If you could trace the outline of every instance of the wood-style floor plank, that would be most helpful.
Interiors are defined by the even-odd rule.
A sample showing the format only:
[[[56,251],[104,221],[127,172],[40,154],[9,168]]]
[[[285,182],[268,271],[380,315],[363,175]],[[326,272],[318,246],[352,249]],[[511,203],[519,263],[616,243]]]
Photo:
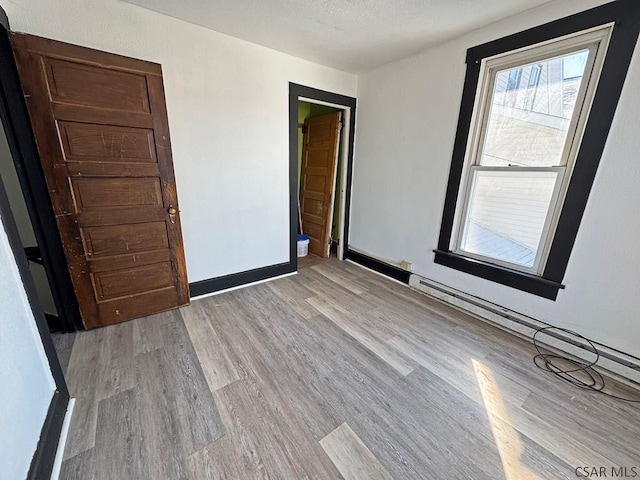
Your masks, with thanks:
[[[268,283],[268,287],[279,297],[301,316],[306,319],[312,318],[320,313],[305,300],[312,297],[316,294],[290,277],[286,277]]]
[[[346,316],[344,310],[334,306],[320,298],[311,298],[306,300],[343,330],[350,335],[364,346],[382,359],[402,375],[406,375],[413,371],[416,365],[413,361],[405,356],[384,340],[377,337],[374,333],[367,329],[362,327],[352,320],[356,316]]]
[[[146,456],[143,447],[142,425],[140,419],[140,406],[136,401],[134,390],[127,390],[99,402],[98,407],[98,424],[101,428],[97,428],[93,459],[95,468],[93,473],[96,480],[107,480],[127,478],[148,478],[148,467],[150,459]]]
[[[313,270],[328,278],[330,280],[353,293],[359,295],[367,292],[367,289],[360,286],[350,278],[348,274],[344,274],[338,270],[331,268],[330,264],[324,263],[312,267]]]
[[[252,468],[256,469],[263,465],[270,478],[313,479],[329,479],[337,477],[334,467],[322,454],[322,449],[316,440],[287,417],[287,408],[280,412],[278,404],[265,399],[259,383],[241,380],[219,390],[216,395],[221,410],[226,410],[227,422],[225,426],[230,438],[245,439],[235,458],[247,457],[252,459]]]
[[[125,322],[107,327],[110,331],[108,336],[102,340],[101,353],[98,362],[100,366],[100,382],[96,384],[96,397],[100,400],[105,399],[117,394],[134,388],[136,382],[134,364],[134,322]]]
[[[134,351],[135,355],[147,353],[160,349],[163,345],[161,332],[162,318],[167,313],[141,318],[133,322],[133,335]]]
[[[53,341],[63,373],[65,373],[69,364],[75,339],[76,333],[52,333],[51,337]]]
[[[324,438],[320,442],[323,448],[336,466],[345,480],[358,480],[364,478],[372,480],[392,480],[392,478],[383,466],[354,432],[349,427],[346,423],[342,423],[339,427]]]
[[[289,409],[287,418],[296,420],[305,426],[304,431],[309,431],[317,441],[342,422],[332,404],[318,395],[317,386],[313,379],[333,376],[333,369],[324,362],[319,362],[312,349],[321,345],[321,339],[309,326],[313,324],[313,319],[306,320],[299,317],[284,304],[273,301],[273,297],[265,287],[257,288],[254,295],[243,297],[242,307],[236,308],[230,305],[222,307],[224,314],[216,316],[224,343],[237,353],[237,363],[242,378],[254,384],[259,382],[269,401],[278,405],[278,410]],[[273,315],[280,317],[287,317],[295,324],[291,325],[270,320]],[[231,327],[246,321],[252,319],[246,328],[240,329]]]
[[[255,454],[251,451],[240,453],[240,442],[228,435],[226,435],[206,447],[192,454],[188,459],[188,468],[190,480],[225,480],[248,479],[260,480],[269,478],[260,460],[255,458]],[[224,423],[229,424],[225,420],[224,413],[220,412]],[[238,443],[233,444],[234,440]]]
[[[67,371],[67,382],[77,401],[60,478],[99,480],[104,478],[133,479],[367,479],[374,478],[415,479],[534,480],[575,478],[576,466],[632,467],[640,456],[640,407],[573,388],[533,366],[531,344],[423,295],[347,262],[311,260],[297,275],[191,302],[190,306],[117,326],[76,334]],[[612,384],[616,390],[632,396],[635,392]]]
[[[163,478],[181,480],[188,479],[186,463],[186,453],[182,447],[179,426],[178,410],[176,406],[176,394],[168,394],[175,386],[171,384],[172,376],[168,371],[167,362],[172,360],[162,351],[157,349],[137,357],[136,368],[137,387],[135,391],[144,444],[144,450],[145,458],[151,459],[162,451],[162,461],[148,461],[148,470],[149,478]]]
[[[92,448],[76,455],[62,462],[59,478],[61,480],[96,480],[96,467],[94,459],[94,449]]]
[[[101,370],[100,361],[103,338],[102,332],[96,333],[91,331],[77,333],[65,378],[69,389],[70,395],[76,399],[74,410],[71,419],[64,457],[68,459],[93,448],[95,442],[98,400],[96,386],[103,384],[100,377]]]
[[[184,449],[188,455],[201,449],[222,436],[224,432],[215,403],[197,356],[179,312],[174,310],[176,321],[162,326],[162,331],[167,379],[167,384],[171,386],[174,393],[172,406],[178,425],[177,434]]]
[[[210,298],[194,302],[189,308],[182,311],[182,315],[190,338],[210,389],[213,392],[235,381],[240,379],[232,360],[228,355],[229,349],[224,347],[215,328],[210,319],[217,314],[217,306]]]

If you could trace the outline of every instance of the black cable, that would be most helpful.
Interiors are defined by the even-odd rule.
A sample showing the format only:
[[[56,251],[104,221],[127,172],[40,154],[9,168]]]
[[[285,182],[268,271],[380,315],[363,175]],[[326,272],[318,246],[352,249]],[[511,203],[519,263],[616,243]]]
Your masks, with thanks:
[[[533,336],[533,343],[538,355],[534,356],[533,360],[535,365],[539,368],[555,375],[565,381],[579,388],[603,394],[611,398],[633,403],[640,403],[640,399],[631,399],[618,396],[608,392],[604,391],[605,385],[604,376],[594,369],[600,358],[600,353],[592,341],[573,331],[558,327],[544,327],[537,329]],[[545,353],[541,347],[537,338],[540,333],[549,331],[550,330],[557,330],[576,337],[588,346],[583,348],[596,356],[591,363],[586,363],[553,353]],[[561,368],[559,365],[560,361],[570,367]],[[580,373],[584,378],[578,378]]]

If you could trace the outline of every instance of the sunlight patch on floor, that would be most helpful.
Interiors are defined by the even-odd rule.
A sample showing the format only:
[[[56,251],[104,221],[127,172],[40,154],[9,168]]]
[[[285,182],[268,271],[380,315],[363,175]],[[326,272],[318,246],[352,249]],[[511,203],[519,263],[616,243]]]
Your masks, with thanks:
[[[526,466],[522,464],[520,459],[523,449],[517,431],[509,424],[507,412],[496,381],[489,367],[473,359],[472,361],[483,401],[488,417],[496,445],[500,455],[506,480],[540,480],[540,477]]]

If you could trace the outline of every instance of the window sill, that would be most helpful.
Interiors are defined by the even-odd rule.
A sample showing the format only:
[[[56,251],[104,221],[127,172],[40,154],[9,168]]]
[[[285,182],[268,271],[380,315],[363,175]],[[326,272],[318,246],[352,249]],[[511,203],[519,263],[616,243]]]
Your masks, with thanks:
[[[435,263],[504,285],[542,297],[551,300],[555,301],[559,290],[566,287],[564,285],[541,277],[485,262],[460,255],[449,251],[435,249]]]

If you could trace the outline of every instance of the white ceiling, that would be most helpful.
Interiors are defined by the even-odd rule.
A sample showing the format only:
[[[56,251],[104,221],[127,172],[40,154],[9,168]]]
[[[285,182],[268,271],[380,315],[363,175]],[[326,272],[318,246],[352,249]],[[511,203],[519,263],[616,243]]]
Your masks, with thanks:
[[[289,54],[350,72],[359,73],[400,58],[407,57],[428,47],[498,20],[549,2],[549,0],[275,0],[125,0],[124,1]]]

